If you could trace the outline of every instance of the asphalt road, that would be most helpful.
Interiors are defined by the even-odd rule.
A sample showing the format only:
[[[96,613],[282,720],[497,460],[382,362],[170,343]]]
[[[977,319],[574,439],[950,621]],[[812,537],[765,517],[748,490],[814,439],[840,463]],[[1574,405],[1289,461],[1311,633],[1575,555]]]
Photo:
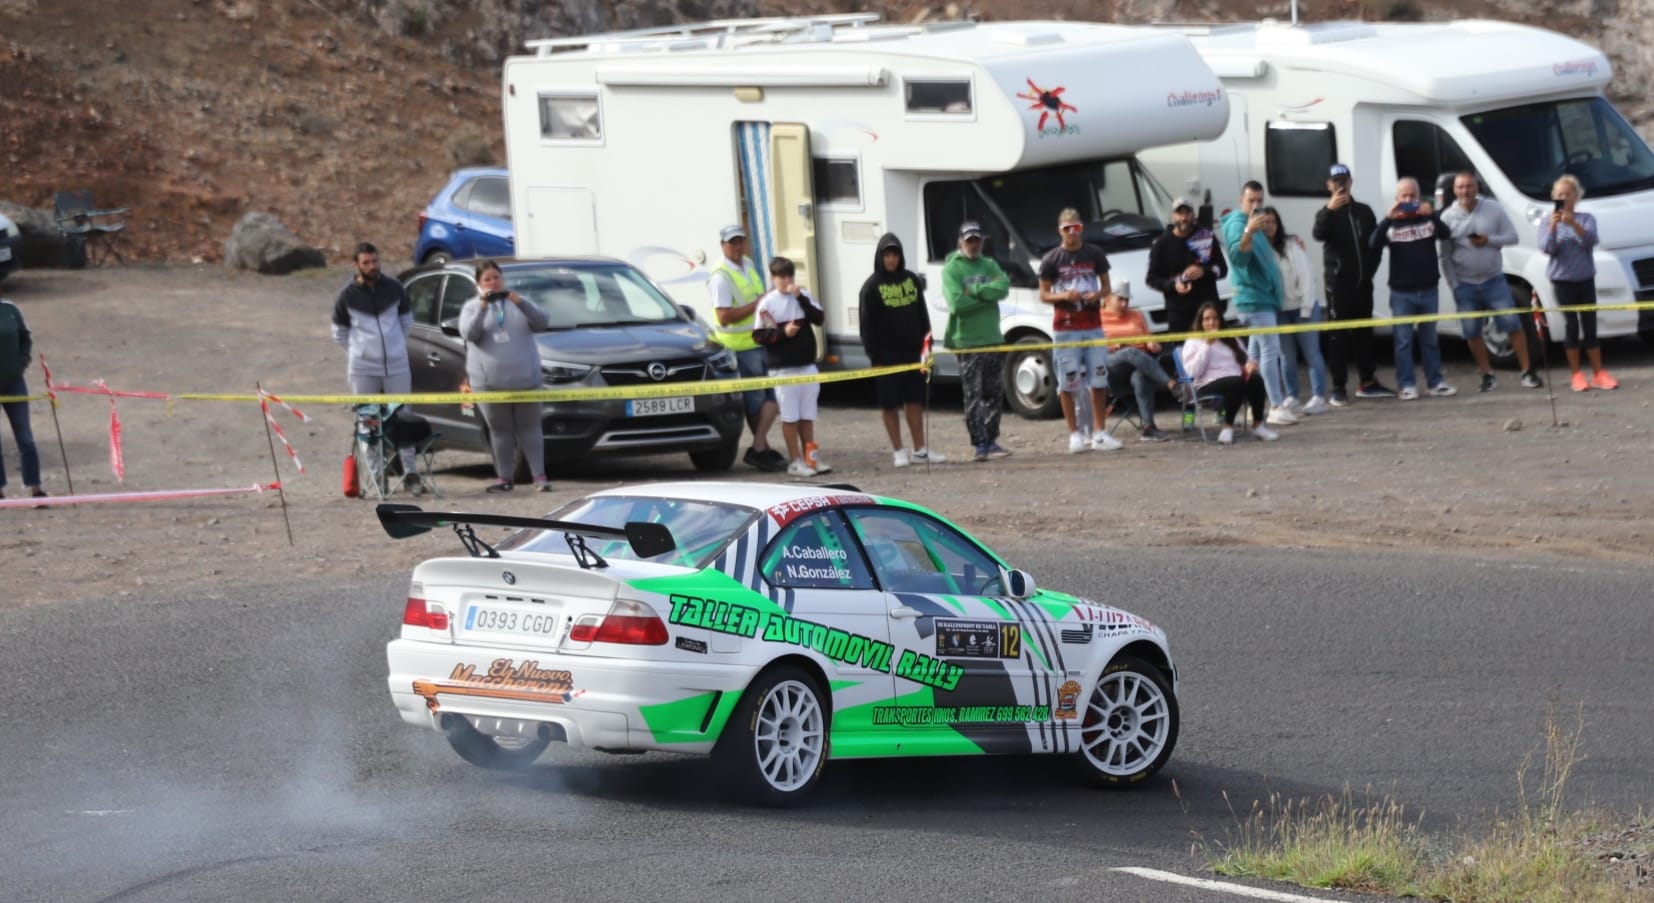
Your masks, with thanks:
[[[1253,801],[1339,793],[1345,785],[1392,794],[1435,831],[1467,826],[1518,801],[1517,766],[1540,740],[1547,703],[1584,718],[1584,759],[1571,778],[1569,800],[1633,812],[1654,802],[1654,721],[1647,594],[1654,568],[1541,563],[1528,567],[1469,559],[1230,550],[1082,556],[1034,545],[1000,550],[1048,584],[1109,598],[1168,627],[1182,672],[1183,734],[1168,770],[1152,784],[1124,794],[1078,788],[1046,760],[963,760],[835,764],[808,808],[782,812],[735,807],[715,795],[702,759],[570,754],[556,746],[530,774],[509,777],[466,766],[436,733],[401,725],[386,698],[383,646],[398,624],[405,578],[234,588],[183,598],[125,598],[0,611],[0,800],[0,899],[11,901],[151,900],[726,899],[1045,899],[1211,901],[1239,898],[1149,881],[1109,869],[1138,866],[1201,876],[1202,850],[1225,842]]]

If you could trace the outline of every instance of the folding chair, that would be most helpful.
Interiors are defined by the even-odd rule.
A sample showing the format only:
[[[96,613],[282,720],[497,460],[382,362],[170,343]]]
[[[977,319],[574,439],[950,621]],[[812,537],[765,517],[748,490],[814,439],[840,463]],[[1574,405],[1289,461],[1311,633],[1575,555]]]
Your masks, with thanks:
[[[68,246],[68,262],[70,266],[84,266],[88,261],[97,266],[111,257],[124,266],[124,259],[115,245],[125,228],[124,215],[129,208],[98,209],[93,207],[90,191],[56,192],[55,201],[57,226]]]
[[[441,435],[430,428],[429,422],[399,405],[364,404],[356,406],[356,425],[353,444],[361,497],[384,500],[405,486],[404,471],[399,451],[401,446],[413,446],[416,458],[415,482],[419,492],[441,496],[431,474],[434,444]]]
[[[1218,393],[1203,393],[1196,389],[1183,364],[1182,350],[1183,346],[1179,345],[1171,352],[1178,382],[1188,387],[1186,394],[1190,400],[1182,405],[1183,432],[1198,430],[1202,442],[1210,441],[1203,412],[1211,412],[1214,426],[1220,426],[1223,403],[1223,396]],[[1244,405],[1237,417],[1237,425],[1243,434],[1249,429],[1250,411]]]
[[[1111,365],[1108,378],[1109,409],[1105,415],[1105,424],[1108,417],[1114,417],[1113,421],[1107,428],[1107,432],[1112,435],[1116,434],[1121,425],[1129,423],[1141,434],[1144,428],[1131,379],[1129,369],[1116,370]]]

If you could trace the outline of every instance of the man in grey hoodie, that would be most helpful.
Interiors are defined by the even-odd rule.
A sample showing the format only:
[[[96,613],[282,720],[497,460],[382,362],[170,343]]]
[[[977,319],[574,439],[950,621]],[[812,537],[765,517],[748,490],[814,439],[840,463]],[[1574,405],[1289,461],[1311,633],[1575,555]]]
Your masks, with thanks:
[[[411,373],[406,343],[413,320],[410,300],[403,286],[395,279],[381,273],[378,250],[374,245],[364,242],[356,247],[353,257],[356,273],[338,295],[332,315],[332,337],[347,352],[350,389],[354,395],[405,394],[411,392]],[[404,485],[417,493],[416,456],[412,445],[397,449],[403,465]]]
[[[1441,211],[1441,218],[1450,231],[1441,238],[1440,258],[1442,274],[1452,290],[1458,312],[1513,310],[1515,301],[1504,277],[1501,248],[1516,244],[1519,237],[1509,217],[1495,199],[1479,197],[1479,178],[1468,169],[1455,175],[1453,189],[1457,202]],[[1497,386],[1482,334],[1487,317],[1468,317],[1461,321],[1461,332],[1480,371],[1482,393]],[[1498,326],[1508,334],[1522,372],[1521,384],[1532,389],[1544,385],[1532,364],[1519,318],[1513,313],[1493,316]]]

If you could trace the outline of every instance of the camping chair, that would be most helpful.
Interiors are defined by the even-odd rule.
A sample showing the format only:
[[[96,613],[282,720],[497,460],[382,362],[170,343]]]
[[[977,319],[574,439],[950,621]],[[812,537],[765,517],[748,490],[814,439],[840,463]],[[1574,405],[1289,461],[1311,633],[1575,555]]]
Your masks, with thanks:
[[[399,447],[413,446],[417,464],[414,476],[419,492],[439,497],[440,493],[431,475],[435,444],[440,434],[432,429],[427,420],[399,405],[364,404],[356,406],[356,427],[352,445],[360,487],[360,497],[384,500],[404,486],[404,476]]]
[[[125,228],[124,215],[129,208],[98,209],[93,207],[90,191],[56,192],[55,201],[57,228],[66,241],[68,262],[71,267],[84,266],[89,260],[95,266],[112,257],[121,264],[125,262],[116,245]]]
[[[1210,441],[1206,420],[1211,419],[1214,426],[1220,427],[1223,402],[1223,395],[1216,393],[1203,393],[1196,389],[1183,364],[1182,347],[1181,343],[1171,352],[1178,382],[1189,387],[1187,395],[1190,400],[1182,405],[1183,431],[1187,433],[1197,429],[1202,442]],[[1244,435],[1250,428],[1250,410],[1243,405],[1237,417],[1237,427]],[[1212,412],[1211,418],[1203,416],[1204,412]]]
[[[1115,418],[1107,428],[1108,434],[1115,435],[1122,424],[1130,423],[1141,435],[1144,430],[1129,369],[1125,368],[1118,370],[1110,366],[1108,383],[1109,409],[1105,414],[1105,424],[1109,416]]]

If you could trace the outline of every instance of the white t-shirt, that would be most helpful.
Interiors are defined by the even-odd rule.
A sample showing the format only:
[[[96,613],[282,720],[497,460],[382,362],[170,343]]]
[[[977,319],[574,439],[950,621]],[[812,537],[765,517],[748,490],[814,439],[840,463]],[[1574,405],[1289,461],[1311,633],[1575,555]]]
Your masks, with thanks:
[[[805,320],[804,309],[798,293],[791,294],[772,289],[760,298],[756,312],[759,326],[781,325],[794,320]],[[819,305],[815,305],[811,299],[812,306],[819,309]]]

